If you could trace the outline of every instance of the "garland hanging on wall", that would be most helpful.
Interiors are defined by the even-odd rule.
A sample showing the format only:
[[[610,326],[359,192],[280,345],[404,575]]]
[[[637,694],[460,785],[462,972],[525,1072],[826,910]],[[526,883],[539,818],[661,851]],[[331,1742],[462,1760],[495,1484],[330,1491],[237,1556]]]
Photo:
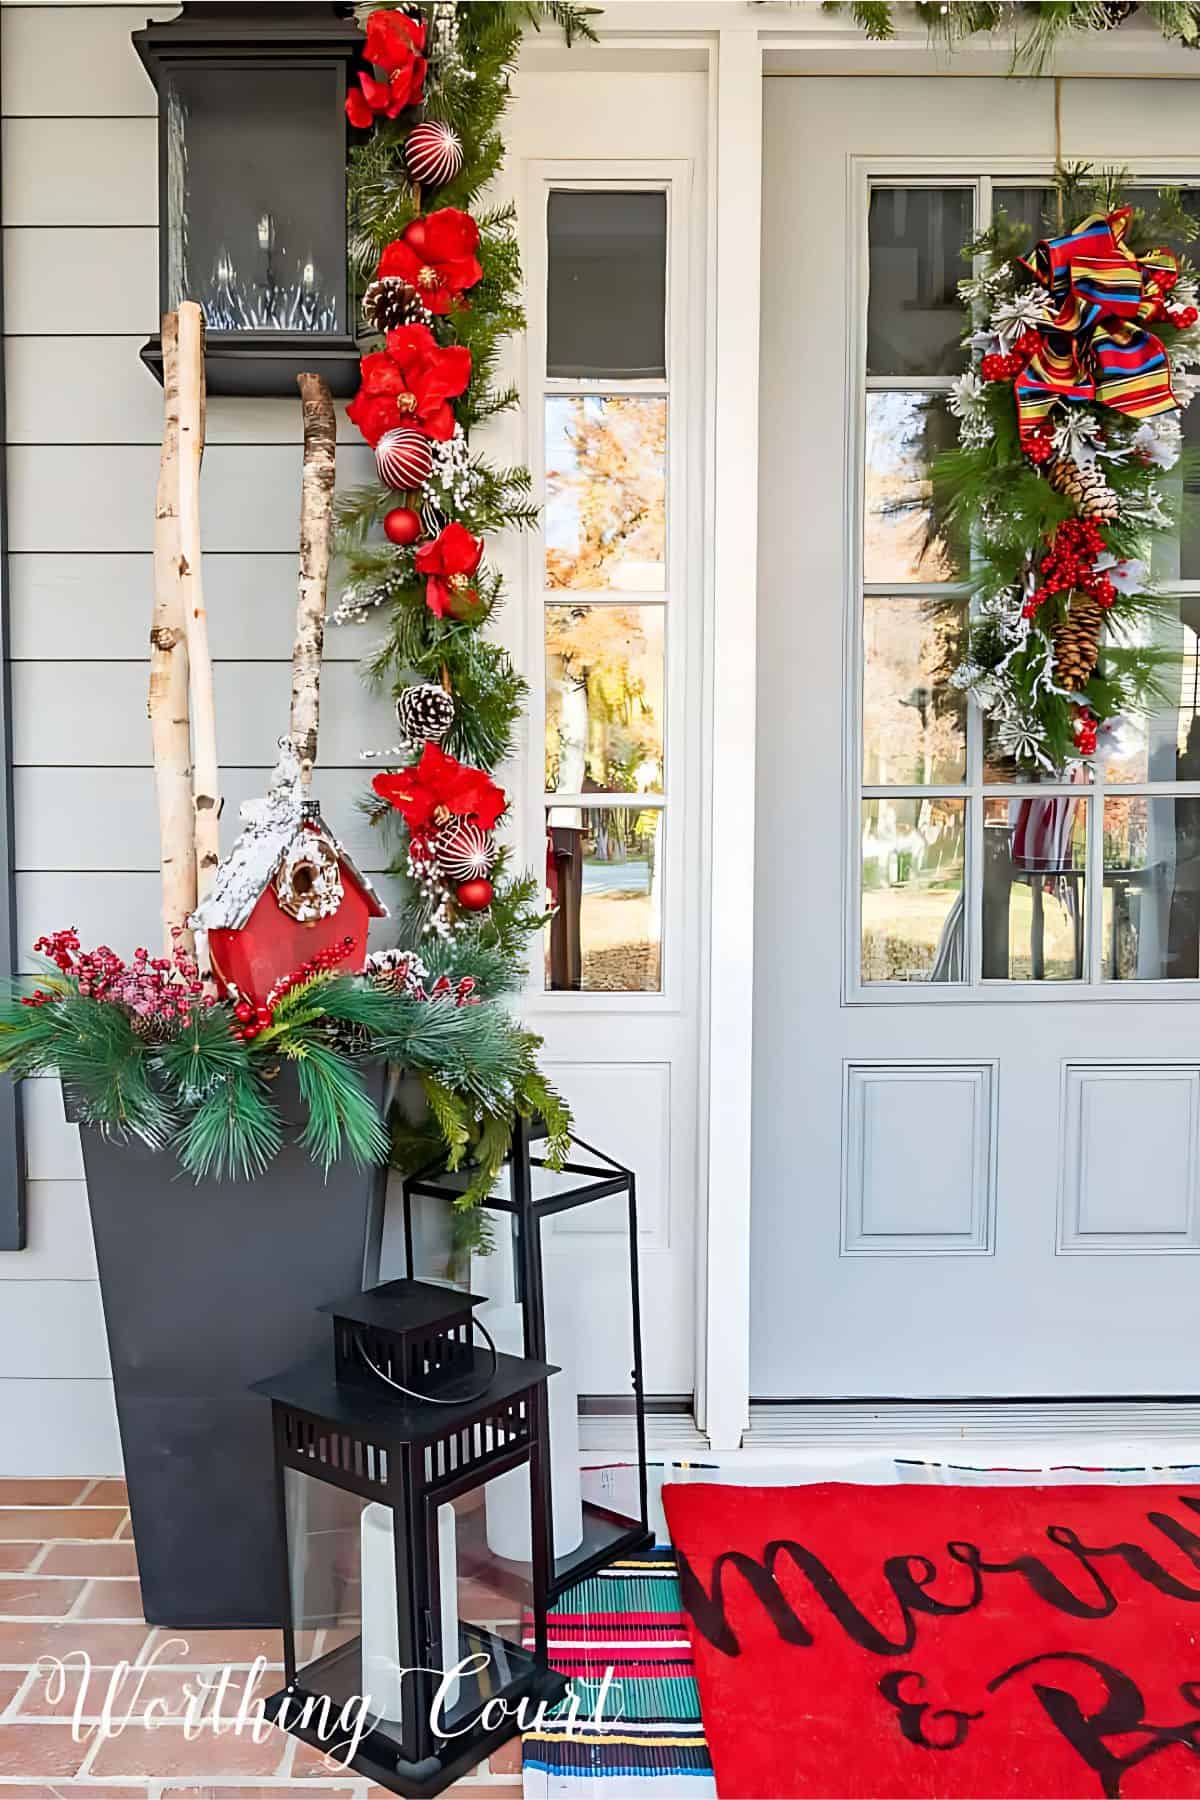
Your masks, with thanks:
[[[932,44],[949,50],[976,36],[1005,32],[1011,36],[1014,72],[1041,73],[1059,46],[1079,34],[1111,32],[1133,14],[1147,13],[1165,40],[1191,48],[1200,47],[1200,3],[1196,0],[1110,0],[949,0],[918,0],[912,11],[928,29]],[[896,8],[891,0],[823,0],[823,11],[847,12],[870,40],[889,41],[896,34]]]
[[[477,3],[360,11],[371,65],[346,103],[350,123],[368,134],[352,149],[349,180],[352,259],[360,281],[363,329],[371,337],[349,416],[375,451],[378,481],[342,496],[337,515],[342,590],[337,619],[378,621],[383,631],[369,661],[369,678],[394,699],[399,738],[373,782],[374,818],[396,845],[390,873],[402,888],[401,940],[437,977],[469,978],[478,997],[492,1001],[521,987],[529,942],[546,924],[540,875],[513,870],[498,837],[509,803],[492,773],[511,753],[527,690],[505,650],[488,633],[503,599],[501,578],[488,557],[495,532],[535,526],[539,515],[526,468],[496,465],[472,441],[475,430],[518,405],[518,392],[497,376],[502,340],[524,326],[514,207],[480,204],[504,157],[499,127],[524,26],[551,20],[567,37],[592,36],[588,8]],[[442,1094],[437,1126],[456,1132],[485,1192],[508,1137]],[[400,1128],[397,1155],[408,1164],[431,1152],[429,1133]],[[562,1104],[547,1092],[546,1117],[554,1130],[566,1126]]]
[[[1103,752],[1125,717],[1162,701],[1174,653],[1165,647],[1170,619],[1149,573],[1154,540],[1177,531],[1182,494],[1180,411],[1196,393],[1200,350],[1196,285],[1190,264],[1163,243],[1188,241],[1197,229],[1175,190],[1162,190],[1151,217],[1121,203],[1122,177],[1078,167],[1061,172],[1062,225],[1027,255],[1029,233],[1003,215],[967,251],[976,272],[959,286],[969,316],[965,340],[978,359],[956,383],[949,404],[959,423],[959,444],[934,465],[934,509],[940,528],[969,544],[970,584],[974,602],[967,654],[951,680],[973,695],[989,719],[989,751],[1022,769],[1054,773]]]

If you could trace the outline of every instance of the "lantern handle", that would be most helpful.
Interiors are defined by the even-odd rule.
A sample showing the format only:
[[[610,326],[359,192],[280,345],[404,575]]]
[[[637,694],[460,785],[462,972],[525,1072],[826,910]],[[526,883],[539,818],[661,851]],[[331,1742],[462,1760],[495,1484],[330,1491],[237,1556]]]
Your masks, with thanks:
[[[492,1385],[499,1365],[496,1343],[481,1320],[472,1316],[471,1325],[482,1333],[490,1352],[491,1364],[486,1380],[478,1389],[465,1395],[443,1398],[406,1387],[387,1374],[373,1361],[364,1344],[362,1331],[355,1332],[355,1344],[366,1366],[382,1381],[392,1389],[418,1402],[446,1406],[461,1406],[486,1396]]]

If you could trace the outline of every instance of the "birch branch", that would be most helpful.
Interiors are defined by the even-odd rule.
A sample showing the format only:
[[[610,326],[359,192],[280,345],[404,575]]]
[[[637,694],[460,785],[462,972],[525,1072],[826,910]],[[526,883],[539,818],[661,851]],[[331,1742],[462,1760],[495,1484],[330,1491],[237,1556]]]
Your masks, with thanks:
[[[219,861],[219,822],[221,806],[216,741],[214,688],[202,584],[199,496],[205,419],[203,311],[195,302],[184,301],[179,308],[180,480],[179,515],[181,545],[179,563],[185,613],[193,739],[193,824],[199,899],[205,898]]]
[[[188,689],[188,659],[184,601],[180,572],[179,474],[179,372],[177,315],[168,313],[161,322],[164,369],[164,427],[155,513],[154,556],[154,598],[150,636],[150,669],[148,703],[159,820],[163,936],[165,953],[194,947],[188,920],[197,903]]]
[[[336,419],[330,390],[321,376],[304,372],[297,377],[302,401],[304,442],[300,526],[300,560],[296,634],[293,652],[290,735],[300,761],[304,785],[311,785],[312,772],[317,756],[320,676],[332,541],[336,446]]]

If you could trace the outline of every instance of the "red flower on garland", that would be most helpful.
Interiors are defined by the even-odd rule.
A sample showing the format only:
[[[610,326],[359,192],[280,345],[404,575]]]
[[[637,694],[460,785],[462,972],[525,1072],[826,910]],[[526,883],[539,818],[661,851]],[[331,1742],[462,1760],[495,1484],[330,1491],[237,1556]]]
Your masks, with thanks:
[[[368,442],[374,446],[386,431],[405,425],[441,441],[453,436],[455,418],[447,400],[462,395],[470,379],[472,362],[469,350],[461,346],[439,347],[428,327],[414,323],[388,332],[386,351],[369,353],[361,359],[361,389],[346,411]]]
[[[407,770],[376,775],[372,784],[374,792],[400,812],[414,836],[430,831],[456,818],[478,824],[484,830],[491,830],[507,807],[506,795],[485,772],[460,763],[431,742],[424,747],[419,763]]]
[[[368,19],[364,59],[384,72],[385,80],[380,80],[364,72],[358,73],[359,91],[349,92],[345,104],[346,116],[357,129],[368,129],[379,115],[395,119],[401,111],[422,102],[427,63],[423,54],[426,38],[425,24],[396,11],[376,11]]]
[[[478,258],[479,230],[471,215],[456,208],[444,208],[412,221],[401,235],[384,249],[376,272],[377,278],[397,277],[414,290],[428,311],[441,316],[449,312],[461,294],[481,279],[483,271]]]
[[[414,562],[417,572],[426,576],[426,603],[438,619],[449,615],[459,618],[465,617],[478,603],[479,597],[473,579],[479,567],[483,551],[483,538],[472,535],[461,523],[451,522],[445,526],[434,540],[420,546],[415,553]]]

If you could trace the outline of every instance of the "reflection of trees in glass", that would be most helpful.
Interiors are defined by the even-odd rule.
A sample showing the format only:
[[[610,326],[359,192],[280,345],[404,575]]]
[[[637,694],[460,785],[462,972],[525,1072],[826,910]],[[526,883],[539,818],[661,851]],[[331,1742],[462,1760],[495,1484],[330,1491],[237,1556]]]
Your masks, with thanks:
[[[660,607],[548,606],[545,617],[547,676],[546,739],[546,790],[576,793],[588,791],[631,792],[661,791],[663,779],[663,616]]]
[[[935,457],[955,441],[956,427],[942,398],[908,391],[876,392],[868,396],[866,460],[866,514],[864,524],[864,578],[871,582],[952,581],[965,563],[964,547],[957,532],[945,539],[934,523],[932,511],[932,470]]]
[[[961,691],[947,685],[947,677],[957,663],[961,648],[965,609],[962,600],[946,601],[933,610],[922,600],[869,596],[865,605],[864,719],[864,779],[868,785],[949,784],[965,778],[965,699]]]
[[[663,398],[579,396],[551,398],[546,405],[546,546],[547,584],[552,587],[582,589],[661,589],[665,580],[665,492],[667,405]]]

